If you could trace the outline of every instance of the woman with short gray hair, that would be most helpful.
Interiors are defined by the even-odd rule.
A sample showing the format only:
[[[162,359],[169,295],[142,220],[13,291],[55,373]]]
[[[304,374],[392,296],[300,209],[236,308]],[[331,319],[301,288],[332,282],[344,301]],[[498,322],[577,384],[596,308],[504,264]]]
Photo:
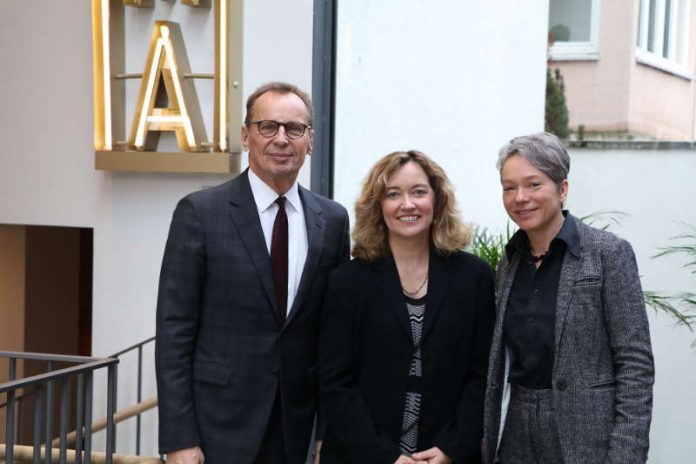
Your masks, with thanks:
[[[513,156],[518,155],[527,160],[530,164],[550,178],[559,188],[562,182],[567,179],[570,168],[570,158],[566,150],[559,139],[554,135],[547,133],[537,133],[526,136],[516,137],[500,149],[497,163],[497,167],[502,177],[502,170],[503,166],[508,159]]]
[[[587,226],[563,209],[569,187],[568,177],[570,159],[560,140],[552,134],[540,133],[514,138],[500,150],[497,164],[503,191],[503,202],[509,217],[520,227],[507,244],[498,269],[497,315],[490,356],[484,420],[484,462],[557,464],[643,463],[647,460],[654,368],[648,324],[634,253],[629,243],[609,232]]]

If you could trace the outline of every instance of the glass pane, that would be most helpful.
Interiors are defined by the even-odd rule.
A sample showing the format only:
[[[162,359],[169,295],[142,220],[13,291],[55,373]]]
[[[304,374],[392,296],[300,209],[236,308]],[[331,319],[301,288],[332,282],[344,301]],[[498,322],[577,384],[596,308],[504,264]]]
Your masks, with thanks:
[[[675,61],[683,64],[683,60],[686,47],[685,41],[686,37],[684,29],[688,18],[684,17],[688,10],[685,4],[687,0],[675,1],[674,13],[675,17],[674,26],[676,29],[674,36],[674,55],[670,58]]]
[[[557,42],[590,42],[592,0],[550,0],[549,29]]]
[[[655,50],[655,33],[656,11],[656,0],[649,0],[648,25],[648,43],[647,47],[649,51],[654,52]]]
[[[663,47],[662,56],[668,59],[669,55],[669,51],[671,31],[671,15],[672,11],[671,4],[671,0],[665,0],[665,19],[664,24]]]
[[[639,47],[643,44],[642,39],[643,41],[643,4],[645,0],[640,0],[639,7],[639,15],[637,31],[637,44],[635,44]]]

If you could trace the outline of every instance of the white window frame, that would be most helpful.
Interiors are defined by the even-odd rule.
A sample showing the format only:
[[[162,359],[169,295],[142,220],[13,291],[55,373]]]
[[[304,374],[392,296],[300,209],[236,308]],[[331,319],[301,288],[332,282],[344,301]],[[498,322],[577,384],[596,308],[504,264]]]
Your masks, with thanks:
[[[602,0],[591,0],[590,36],[590,40],[586,42],[557,42],[549,49],[550,58],[555,61],[594,61],[599,59],[599,41],[601,16]]]
[[[636,62],[662,70],[686,79],[694,79],[693,75],[688,72],[687,63],[688,59],[689,29],[691,9],[691,0],[672,0],[670,4],[669,27],[670,36],[667,57],[663,57],[666,4],[665,0],[641,0],[640,5],[639,42],[636,48]],[[653,31],[654,47],[658,52],[652,52],[648,50],[649,21],[649,9],[651,1],[655,2],[656,8],[655,22]],[[681,44],[680,53],[676,53],[677,43]],[[679,18],[677,18],[677,4],[679,4]]]

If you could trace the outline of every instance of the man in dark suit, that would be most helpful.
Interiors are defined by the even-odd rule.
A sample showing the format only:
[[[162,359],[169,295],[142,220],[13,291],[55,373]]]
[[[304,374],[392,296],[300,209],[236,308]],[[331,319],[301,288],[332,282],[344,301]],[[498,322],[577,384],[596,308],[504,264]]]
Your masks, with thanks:
[[[308,95],[290,84],[272,83],[259,88],[249,97],[242,137],[245,150],[249,150],[249,169],[228,183],[190,194],[179,202],[174,213],[161,270],[157,311],[156,369],[159,398],[159,451],[168,455],[168,462],[178,464],[256,463],[293,464],[305,462],[316,411],[316,370],[319,307],[322,303],[328,271],[349,257],[348,214],[342,206],[302,188],[297,182],[298,172],[312,148],[312,107]]]

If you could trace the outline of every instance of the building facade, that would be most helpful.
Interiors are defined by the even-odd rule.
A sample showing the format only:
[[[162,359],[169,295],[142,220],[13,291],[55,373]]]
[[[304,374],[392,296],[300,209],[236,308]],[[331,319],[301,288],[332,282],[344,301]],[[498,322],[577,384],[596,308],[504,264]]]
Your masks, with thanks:
[[[690,0],[550,0],[549,31],[553,44],[550,49],[550,67],[559,69],[564,77],[571,129],[576,131],[580,125],[597,138],[648,139],[679,141],[694,141],[696,124],[696,88],[694,84],[696,73],[696,10]]]

